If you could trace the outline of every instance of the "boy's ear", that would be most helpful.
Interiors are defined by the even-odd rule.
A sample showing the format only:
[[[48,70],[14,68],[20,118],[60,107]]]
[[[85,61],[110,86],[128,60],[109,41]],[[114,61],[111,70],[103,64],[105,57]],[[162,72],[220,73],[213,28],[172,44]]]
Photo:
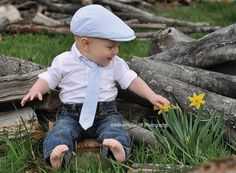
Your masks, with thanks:
[[[86,51],[89,47],[90,41],[87,37],[82,37],[81,40],[81,44],[82,48],[86,49]]]

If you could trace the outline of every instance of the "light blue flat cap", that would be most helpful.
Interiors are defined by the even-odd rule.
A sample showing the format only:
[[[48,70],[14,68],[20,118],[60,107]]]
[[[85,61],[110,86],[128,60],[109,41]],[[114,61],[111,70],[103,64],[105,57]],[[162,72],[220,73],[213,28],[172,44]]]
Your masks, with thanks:
[[[129,41],[135,39],[135,35],[133,30],[124,22],[118,17],[108,10],[102,6],[93,4],[94,5],[88,5],[79,9],[74,15],[72,18],[70,25],[70,29],[71,31],[74,35],[91,37],[100,38],[116,41]]]

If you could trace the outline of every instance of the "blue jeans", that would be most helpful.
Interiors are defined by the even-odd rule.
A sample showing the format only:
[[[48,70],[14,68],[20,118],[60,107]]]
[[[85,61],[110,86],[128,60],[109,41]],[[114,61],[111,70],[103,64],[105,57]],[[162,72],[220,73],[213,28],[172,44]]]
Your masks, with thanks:
[[[99,102],[94,122],[92,127],[91,127],[85,131],[79,123],[79,116],[82,106],[82,104],[65,105],[62,110],[59,116],[57,121],[55,122],[54,126],[48,133],[44,141],[43,148],[44,154],[44,158],[48,161],[52,151],[56,146],[63,144],[67,145],[69,147],[69,151],[65,153],[64,159],[69,160],[72,156],[72,152],[75,146],[75,143],[81,141],[86,138],[95,138],[98,142],[102,143],[104,139],[110,138],[115,139],[120,142],[123,146],[125,150],[126,154],[126,160],[130,154],[131,149],[130,142],[130,138],[128,133],[126,129],[122,125],[122,115],[117,112],[115,101],[110,102]],[[103,146],[101,152],[106,156],[110,155],[109,149],[105,146]]]

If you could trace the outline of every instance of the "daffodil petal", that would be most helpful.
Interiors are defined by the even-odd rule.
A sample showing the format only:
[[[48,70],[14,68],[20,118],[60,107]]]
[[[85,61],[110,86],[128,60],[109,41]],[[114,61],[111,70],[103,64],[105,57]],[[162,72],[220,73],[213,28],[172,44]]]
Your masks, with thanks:
[[[200,93],[202,94],[199,94],[199,99],[203,100],[204,96],[204,93]]]

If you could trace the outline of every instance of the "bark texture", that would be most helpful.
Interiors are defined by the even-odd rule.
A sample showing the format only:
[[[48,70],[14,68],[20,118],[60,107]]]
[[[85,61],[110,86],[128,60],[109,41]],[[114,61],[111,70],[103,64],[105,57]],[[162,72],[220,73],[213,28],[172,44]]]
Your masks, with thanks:
[[[178,41],[173,44],[167,42],[164,46],[168,48],[166,51],[155,54],[149,57],[150,59],[154,60],[159,60],[167,62],[171,62],[177,64],[202,68],[206,68],[215,65],[224,63],[230,61],[236,60],[236,24],[234,24],[224,28],[207,35],[201,39],[192,41],[184,42]],[[172,34],[171,32],[166,34]],[[164,40],[164,36],[163,38],[162,40]]]

